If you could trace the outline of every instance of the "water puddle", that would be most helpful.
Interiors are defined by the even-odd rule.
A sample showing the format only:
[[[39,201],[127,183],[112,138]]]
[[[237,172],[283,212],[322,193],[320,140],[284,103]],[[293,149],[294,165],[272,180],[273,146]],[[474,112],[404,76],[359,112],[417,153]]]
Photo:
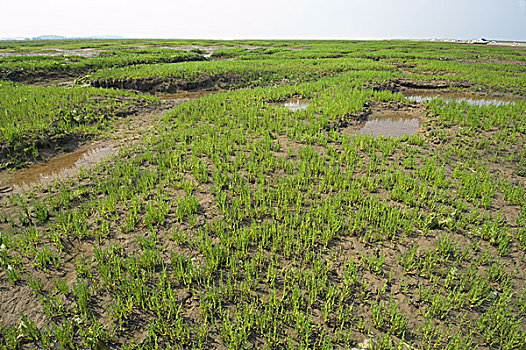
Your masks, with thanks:
[[[310,105],[312,101],[307,99],[298,99],[298,100],[282,102],[280,103],[276,103],[273,105],[284,107],[288,109],[293,112],[297,111],[304,110]]]
[[[408,115],[387,113],[377,115],[373,114],[356,133],[359,135],[368,135],[378,137],[378,136],[393,137],[409,136],[414,134],[419,130],[422,125],[422,120],[416,117]]]
[[[89,168],[95,164],[106,159],[117,150],[112,144],[77,151],[53,158],[50,161],[15,171],[9,174],[9,178],[4,178],[0,179],[2,192],[19,192],[30,187],[30,186],[39,184],[44,186],[52,184],[55,179],[63,179],[76,175],[81,167]]]
[[[402,92],[402,95],[417,102],[423,102],[441,98],[447,102],[452,101],[461,102],[465,102],[471,105],[482,106],[496,105],[494,106],[514,104],[516,100],[510,98],[485,96],[481,96],[452,92],[423,91],[422,91],[409,90]]]

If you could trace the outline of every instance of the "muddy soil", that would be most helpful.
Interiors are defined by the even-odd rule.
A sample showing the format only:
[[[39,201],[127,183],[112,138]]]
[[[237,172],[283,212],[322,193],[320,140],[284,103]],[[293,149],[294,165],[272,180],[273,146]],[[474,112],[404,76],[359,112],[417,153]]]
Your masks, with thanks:
[[[62,151],[68,152],[78,148],[83,140],[87,139],[81,135],[64,135],[52,135],[48,136],[44,135],[40,135],[28,137],[14,145],[10,145],[4,144],[0,145],[0,171],[1,171],[29,164],[47,159]],[[38,151],[38,156],[36,157],[30,154],[25,154],[22,150],[30,145],[34,145]]]
[[[10,170],[0,171],[0,201],[13,195],[27,193],[37,186],[45,190],[37,190],[33,198],[40,200],[56,194],[53,189],[48,190],[48,185],[52,185],[56,179],[74,178],[81,169],[87,169],[119,152],[123,148],[129,148],[141,141],[143,136],[153,129],[156,125],[156,119],[162,118],[162,114],[179,104],[214,92],[198,92],[167,95],[159,95],[164,105],[152,110],[146,110],[126,120],[122,119],[115,121],[111,139],[103,139],[81,144],[69,152],[60,152],[46,162],[35,164],[27,168],[14,171]],[[51,320],[43,312],[42,304],[27,285],[23,286],[16,286],[9,295],[0,290],[0,322],[5,325],[21,323],[21,312],[34,320],[36,325],[41,328]],[[70,262],[82,252],[93,252],[92,244],[83,244],[73,250],[75,254],[67,260],[64,266],[66,278],[69,284],[73,284],[76,280],[75,266]],[[3,207],[3,212],[16,220],[20,214],[14,205]],[[54,285],[41,273],[38,277],[45,280],[44,288],[50,288]],[[0,232],[8,227],[7,223],[0,222]]]
[[[58,168],[66,169],[65,177],[73,177],[81,166],[91,166],[89,161],[82,163],[91,152],[95,153],[95,162],[103,159],[119,149],[140,142],[143,134],[155,127],[155,119],[164,111],[184,101],[210,94],[214,91],[203,91],[174,93],[181,90],[203,89],[216,89],[221,82],[205,79],[193,85],[151,80],[143,82],[111,82],[121,86],[105,86],[127,88],[150,92],[163,92],[156,95],[163,101],[163,106],[155,111],[144,111],[126,121],[121,119],[115,122],[114,141],[105,140],[93,145],[85,144],[72,153],[59,155],[48,163],[30,169],[25,173],[10,173],[11,183],[0,189],[0,198],[5,193],[16,193],[29,187],[19,185],[51,179],[62,171]],[[352,258],[360,259],[363,255],[372,256],[380,251],[385,255],[385,265],[381,274],[373,274],[367,271],[360,271],[372,294],[377,292],[385,285],[387,273],[392,274],[389,278],[388,292],[398,301],[402,311],[409,318],[409,330],[425,325],[425,318],[420,313],[424,303],[415,291],[418,283],[425,287],[431,286],[433,282],[416,276],[403,276],[398,259],[417,245],[419,255],[434,247],[442,236],[449,234],[464,247],[468,245],[467,232],[448,232],[444,230],[414,239],[397,242],[382,242],[373,245],[365,243],[357,237],[346,236],[333,243],[341,246],[340,252],[333,257],[334,266],[330,279],[343,279],[345,262]],[[363,115],[358,115],[337,126],[341,132],[353,135],[362,134],[377,136],[398,136],[424,133],[421,127],[423,122],[427,120],[426,111],[421,102],[405,107],[392,102],[379,104]],[[41,328],[50,321],[44,315],[40,301],[31,291],[27,285],[20,285],[8,290],[10,294],[0,291],[0,322],[19,325],[21,312],[27,315]],[[415,83],[408,81],[398,81],[387,87],[400,92],[406,96],[422,96],[422,102],[427,98],[444,97],[451,85],[447,80],[433,83]],[[80,255],[93,256],[93,243],[80,241],[68,249],[61,272],[70,286],[75,283],[76,272],[73,263]],[[191,291],[181,288],[175,291],[177,298],[181,303],[185,321],[196,324],[201,323],[198,296]],[[199,226],[217,215],[214,196],[208,185],[201,185],[197,190],[200,206]],[[125,251],[132,252],[138,250],[132,236],[119,233],[115,222],[115,236],[111,237],[111,241],[120,243]],[[131,331],[134,340],[141,344],[146,338],[147,316],[134,320],[136,324]],[[375,347],[378,335],[366,335],[353,330],[353,337],[360,340],[357,349]],[[514,270],[514,260],[519,261],[517,273],[521,279],[525,277],[524,261],[514,252],[512,256],[503,258],[507,270]],[[372,325],[370,305],[357,298],[355,306],[357,315]],[[187,254],[196,254],[189,248],[182,248],[171,241],[165,232],[159,232],[159,239],[167,246],[167,250],[178,250]],[[298,111],[308,107],[310,100],[293,100],[279,104],[292,111]],[[495,200],[495,208],[503,208],[504,213],[515,210],[500,197]],[[290,140],[284,135],[278,135],[279,140],[297,150],[305,145]],[[327,327],[321,318],[322,311],[315,304],[313,314],[320,328]],[[271,291],[267,285],[261,285],[257,296],[268,302],[268,296]],[[222,339],[217,330],[211,330],[210,339],[218,347]],[[483,241],[479,252],[489,251],[495,254],[495,248]],[[52,286],[52,280],[43,275],[37,276],[45,282],[44,289],[49,290]],[[427,148],[422,150],[430,155],[438,151],[437,145],[429,144]],[[384,189],[376,193],[380,199],[388,201],[388,197]],[[49,176],[38,170],[47,167],[54,169]],[[94,305],[103,305],[108,302],[102,298],[94,301]],[[323,146],[315,145],[314,149],[322,154],[326,151]],[[254,340],[253,347],[258,348],[264,345]],[[173,218],[168,218],[168,224],[178,225]],[[403,278],[409,290],[404,290],[401,282]],[[505,166],[495,171],[511,171]],[[363,161],[366,166],[370,160],[364,155]],[[277,280],[278,290],[283,286],[282,281]],[[477,314],[478,310],[472,310],[469,317]],[[292,261],[284,261],[284,265],[293,265]],[[225,306],[233,312],[236,306]],[[52,193],[42,193],[38,196],[52,195]],[[118,208],[126,213],[128,208]],[[396,283],[389,283],[392,276]],[[80,184],[72,189],[80,189]]]
[[[373,295],[387,286],[387,293],[393,296],[404,315],[408,317],[408,329],[412,330],[425,325],[425,317],[419,312],[424,309],[425,303],[419,296],[417,286],[428,287],[433,285],[433,281],[411,274],[404,276],[398,258],[412,250],[413,246],[418,246],[418,257],[423,256],[427,250],[434,248],[443,236],[449,235],[462,246],[467,246],[469,242],[466,232],[449,232],[443,230],[416,238],[405,238],[401,241],[381,242],[370,244],[355,236],[343,236],[332,244],[342,247],[331,258],[332,269],[330,273],[330,280],[339,281],[344,278],[346,262],[352,258],[358,261],[363,256],[367,257],[382,253],[385,257],[385,263],[381,273],[374,274],[364,269],[360,269],[360,275],[369,287],[369,292]],[[40,328],[50,321],[43,313],[40,301],[30,290],[26,284],[9,289],[9,293],[0,293],[0,312],[6,324],[19,324],[21,311],[25,314]],[[372,107],[371,111],[363,119],[357,118],[356,122],[344,128],[343,132],[358,133],[366,127],[367,120],[392,120],[394,124],[399,121],[417,119],[421,122],[426,119],[425,110],[421,104],[405,107],[392,103],[383,103]],[[198,324],[202,322],[201,317],[200,306],[196,292],[178,286],[173,293],[182,306],[181,311],[187,323]],[[61,268],[61,276],[70,286],[74,284],[76,275],[74,262],[80,255],[93,256],[93,243],[84,241],[73,244],[64,258],[65,262]],[[197,188],[200,206],[199,224],[205,223],[217,214],[214,197],[205,183]],[[148,315],[134,315],[134,325],[130,330],[130,334],[137,343],[141,344],[145,341]],[[353,330],[353,339],[357,339],[356,349],[374,348],[382,334],[367,334],[363,331]],[[108,240],[120,244],[125,252],[133,252],[138,249],[132,235],[125,235],[114,229],[115,235]],[[372,324],[370,303],[357,298],[353,302],[356,316]],[[166,252],[173,250],[190,256],[197,253],[189,248],[176,245],[167,237],[167,233],[159,231],[158,237],[166,247]],[[136,118],[127,126],[134,129],[139,121],[138,134],[153,124],[152,114],[143,118]],[[330,327],[323,322],[321,306],[314,305],[312,311],[315,323],[320,325],[320,330]],[[221,348],[221,337],[217,329],[210,329],[209,340],[215,348]],[[261,284],[256,296],[267,302],[272,289],[265,284]],[[503,259],[507,272],[515,267],[513,261],[521,261],[520,257],[514,254]],[[36,277],[43,278],[45,290],[52,289],[51,277],[42,274]],[[278,279],[276,283],[279,297],[286,297],[283,281]],[[488,251],[495,255],[495,248],[484,242],[480,245],[480,252]],[[298,149],[305,145],[289,140],[282,134],[279,138],[289,143],[293,148]],[[525,278],[524,263],[519,263],[517,272],[520,278]],[[264,347],[257,339],[251,339],[248,343],[254,348]],[[496,205],[511,210],[502,198],[497,198]],[[94,307],[108,302],[102,298],[93,301]],[[383,200],[388,200],[386,193],[380,190],[377,196]],[[426,151],[431,154],[438,150],[431,143]],[[165,101],[177,104],[178,99],[172,100],[169,95],[165,95]],[[475,317],[479,311],[475,309],[469,312],[469,317]],[[293,266],[292,261],[284,260],[283,266]],[[235,305],[225,305],[231,312],[235,312]],[[176,224],[174,218],[168,218],[168,224]],[[136,139],[123,137],[122,142]],[[368,165],[369,159],[364,155],[364,163]],[[326,151],[323,146],[316,146],[322,152]],[[122,126],[122,130],[127,136],[126,128]],[[101,315],[102,323],[107,315]],[[122,342],[130,342],[128,337]],[[118,210],[127,211],[126,207]],[[169,257],[162,255],[168,261]],[[134,232],[140,234],[145,232]]]
[[[10,173],[0,172],[0,193],[0,199],[16,194],[28,193],[35,185],[39,185],[46,190],[35,192],[36,199],[41,200],[46,197],[56,195],[56,188],[45,189],[57,178],[74,178],[78,173],[80,168],[88,169],[97,163],[117,154],[121,148],[129,148],[142,141],[142,136],[156,127],[156,121],[162,114],[180,103],[214,93],[201,91],[193,93],[167,94],[158,94],[159,98],[164,101],[163,107],[153,111],[147,111],[128,120],[116,123],[116,129],[112,134],[114,140],[102,140],[83,145],[73,152],[60,154],[45,163],[37,164],[29,168]],[[29,286],[25,285],[10,290],[10,295],[0,296],[0,313],[5,324],[20,324],[20,313],[27,315],[40,328],[50,321],[44,314],[40,300],[33,294]],[[421,124],[425,119],[424,110],[421,106],[403,107],[396,104],[382,103],[374,107],[364,115],[354,116],[340,132],[358,134],[365,126],[369,120],[396,118],[403,121],[406,116],[417,118]],[[80,256],[93,256],[93,244],[86,242],[79,242],[72,245],[61,269],[60,277],[66,279],[69,286],[76,282],[76,270],[72,262]],[[209,188],[201,188],[197,191],[200,204],[200,224],[216,216],[216,201]],[[188,291],[182,290],[177,293],[185,300],[183,313],[193,322],[198,322],[200,317],[199,304]],[[120,242],[126,251],[132,251],[138,249],[134,240],[130,235],[118,233],[112,240]],[[294,108],[310,104],[307,100],[294,100],[279,104],[287,108]],[[291,140],[281,135],[277,138],[297,151],[305,145]],[[20,215],[16,210],[16,205],[3,208],[13,219]],[[42,273],[38,277],[45,281],[44,288],[50,289],[54,282]],[[325,153],[325,148],[317,145],[312,146],[317,152]],[[137,335],[136,341],[144,341],[144,334]],[[0,231],[7,228],[6,224],[0,222]],[[381,131],[385,131],[385,125],[376,128]],[[160,233],[160,239],[169,239]],[[352,240],[354,245],[361,244]],[[364,339],[364,345],[369,343]],[[181,249],[174,246],[173,249]]]
[[[78,171],[80,167],[89,168],[94,164],[106,159],[114,153],[116,149],[111,142],[105,141],[103,142],[95,142],[79,147],[76,151],[55,156],[48,161],[36,164],[35,165],[12,172],[8,172],[0,173],[0,191],[4,188],[3,192],[7,193],[11,192],[18,193],[28,190],[31,185],[39,185],[46,187],[54,182],[55,179],[64,179],[74,176]]]
[[[408,79],[392,79],[384,83],[378,84],[369,87],[376,91],[390,91],[394,93],[400,93],[407,90],[414,91],[449,91],[450,89],[463,88],[464,84],[452,85],[452,82],[444,80],[426,81],[415,81]]]
[[[381,91],[386,90],[395,93],[400,93],[407,97],[415,97],[418,102],[437,98],[441,98],[447,100],[465,100],[469,103],[481,105],[513,103],[520,100],[525,100],[524,96],[517,95],[506,91],[481,91],[475,92],[465,90],[472,86],[465,82],[444,80],[424,81],[413,81],[409,79],[394,79],[387,82],[368,87],[376,91]]]

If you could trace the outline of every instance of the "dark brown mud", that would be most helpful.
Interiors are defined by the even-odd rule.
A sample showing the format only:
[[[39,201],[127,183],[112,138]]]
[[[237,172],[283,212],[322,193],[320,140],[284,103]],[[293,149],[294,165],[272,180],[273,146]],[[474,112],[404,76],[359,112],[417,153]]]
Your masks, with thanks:
[[[15,168],[35,162],[44,160],[55,155],[62,149],[67,152],[78,148],[82,140],[86,140],[86,135],[63,134],[61,135],[41,135],[29,136],[17,141],[15,144],[4,144],[0,145],[0,171],[8,169]],[[37,150],[38,155],[36,156],[30,151],[34,149]]]

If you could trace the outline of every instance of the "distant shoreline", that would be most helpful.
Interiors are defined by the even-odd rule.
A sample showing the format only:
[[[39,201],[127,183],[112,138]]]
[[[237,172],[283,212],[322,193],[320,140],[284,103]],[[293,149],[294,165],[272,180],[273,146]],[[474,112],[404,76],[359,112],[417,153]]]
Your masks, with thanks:
[[[508,40],[486,40],[482,41],[481,39],[413,39],[395,38],[373,39],[311,39],[306,38],[302,39],[279,39],[277,40],[292,41],[310,41],[314,40],[329,41],[389,41],[393,40],[398,41],[431,42],[467,44],[499,46],[526,47],[526,41]],[[114,36],[99,36],[77,37],[69,37],[50,35],[42,35],[44,36],[30,37],[16,37],[0,38],[0,42],[7,41],[43,41],[72,40],[176,40],[180,41],[203,40],[230,41],[248,41],[269,40],[264,38],[256,39],[206,39],[184,38],[137,38]]]

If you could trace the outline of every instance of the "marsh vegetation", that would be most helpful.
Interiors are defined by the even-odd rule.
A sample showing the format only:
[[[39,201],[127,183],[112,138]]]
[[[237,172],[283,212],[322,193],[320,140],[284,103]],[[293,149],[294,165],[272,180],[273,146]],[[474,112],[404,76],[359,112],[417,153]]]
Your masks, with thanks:
[[[99,55],[66,62],[63,56],[0,58],[0,71],[4,80],[0,86],[0,148],[4,170],[15,179],[21,166],[46,161],[46,149],[60,153],[62,139],[81,144],[110,139],[117,145],[112,156],[58,180],[17,190],[7,182],[0,190],[0,349],[107,349],[221,348],[236,349],[525,349],[526,343],[526,53],[525,49],[422,42],[283,42],[187,42],[123,41],[70,41],[38,43],[0,43],[0,52],[32,53],[48,48],[98,50]],[[168,50],[185,59],[170,64]],[[61,79],[74,77],[69,86],[55,86]],[[507,103],[474,103],[470,100],[499,100]],[[62,59],[60,67],[47,64]]]

